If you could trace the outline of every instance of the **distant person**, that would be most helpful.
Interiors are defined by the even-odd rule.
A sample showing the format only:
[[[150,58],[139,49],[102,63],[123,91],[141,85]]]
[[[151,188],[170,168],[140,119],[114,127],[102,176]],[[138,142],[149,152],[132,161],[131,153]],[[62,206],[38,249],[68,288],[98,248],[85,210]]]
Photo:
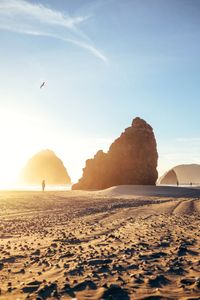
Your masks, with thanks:
[[[177,188],[179,185],[179,181],[177,179]]]
[[[190,182],[190,186],[192,186],[192,182]]]
[[[43,180],[42,183],[42,190],[44,193],[45,187],[45,180]]]

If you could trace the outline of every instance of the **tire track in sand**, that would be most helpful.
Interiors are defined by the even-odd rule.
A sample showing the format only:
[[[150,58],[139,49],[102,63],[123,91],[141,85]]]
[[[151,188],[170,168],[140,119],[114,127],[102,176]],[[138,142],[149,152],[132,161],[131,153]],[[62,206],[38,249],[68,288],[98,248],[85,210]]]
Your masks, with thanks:
[[[200,208],[197,202],[199,202],[199,199],[192,199],[188,200],[184,200],[179,202],[179,203],[174,209],[172,213],[172,214],[179,215],[191,215],[195,213],[199,213],[200,212]]]

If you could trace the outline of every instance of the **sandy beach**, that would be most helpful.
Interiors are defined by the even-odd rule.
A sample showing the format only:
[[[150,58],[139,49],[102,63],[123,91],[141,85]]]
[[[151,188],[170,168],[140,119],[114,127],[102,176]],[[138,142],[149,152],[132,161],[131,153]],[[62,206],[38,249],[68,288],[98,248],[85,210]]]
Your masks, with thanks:
[[[200,189],[190,188],[139,186],[119,186],[96,192],[79,191],[53,192],[0,192],[0,299],[88,299],[92,300],[103,299],[123,300],[134,299],[200,299]]]

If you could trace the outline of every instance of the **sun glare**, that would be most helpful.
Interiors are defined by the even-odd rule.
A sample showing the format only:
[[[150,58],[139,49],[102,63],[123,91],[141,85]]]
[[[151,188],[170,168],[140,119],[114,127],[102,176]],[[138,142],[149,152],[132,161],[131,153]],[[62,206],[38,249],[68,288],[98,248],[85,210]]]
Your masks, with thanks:
[[[1,111],[0,118],[0,134],[1,138],[0,159],[0,188],[6,188],[12,185],[17,183],[17,178],[20,171],[21,165],[22,162],[20,158],[26,153],[26,148],[25,144],[26,138],[29,134],[29,126],[25,126],[24,117],[15,113],[5,111]]]
[[[0,134],[1,138],[0,159],[0,189],[11,189],[16,187],[19,182],[19,175],[22,169],[30,158],[38,152],[45,149],[51,149],[62,160],[73,182],[75,182],[82,176],[82,168],[84,167],[86,159],[93,157],[96,152],[100,149],[107,151],[110,144],[113,139],[91,138],[92,137],[85,138],[78,136],[73,136],[73,133],[63,131],[50,121],[44,116],[33,117],[21,112],[14,112],[7,110],[2,110],[0,113]]]

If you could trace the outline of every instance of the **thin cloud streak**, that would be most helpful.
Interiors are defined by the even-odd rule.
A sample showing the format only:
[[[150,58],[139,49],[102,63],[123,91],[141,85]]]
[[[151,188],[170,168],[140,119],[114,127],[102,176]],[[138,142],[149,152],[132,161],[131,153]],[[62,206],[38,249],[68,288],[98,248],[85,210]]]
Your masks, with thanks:
[[[106,63],[108,62],[108,61],[105,55],[104,55],[97,49],[93,46],[84,42],[72,39],[68,39],[60,38],[61,39],[64,41],[66,41],[70,42],[74,44],[91,52],[92,54]],[[59,38],[58,36],[57,38]]]
[[[1,0],[0,7],[0,29],[16,32],[23,34],[38,36],[47,36],[65,41],[73,44],[81,48],[85,49],[91,53],[96,57],[104,62],[108,61],[105,55],[99,50],[89,42],[89,38],[84,34],[81,31],[77,26],[90,18],[88,16],[84,16],[72,17],[65,14],[59,11],[53,10],[41,4],[31,4],[24,0]],[[66,29],[70,34],[70,38],[65,37],[66,32],[61,34],[61,29]],[[78,34],[78,38],[73,38],[77,36]]]
[[[77,25],[88,19],[88,16],[71,17],[63,14],[61,12],[50,9],[41,4],[31,4],[24,0],[1,0],[0,7],[0,14],[9,17],[20,17],[22,16],[32,18],[41,22],[41,23],[48,24],[58,25],[63,26],[67,28],[72,29]]]

